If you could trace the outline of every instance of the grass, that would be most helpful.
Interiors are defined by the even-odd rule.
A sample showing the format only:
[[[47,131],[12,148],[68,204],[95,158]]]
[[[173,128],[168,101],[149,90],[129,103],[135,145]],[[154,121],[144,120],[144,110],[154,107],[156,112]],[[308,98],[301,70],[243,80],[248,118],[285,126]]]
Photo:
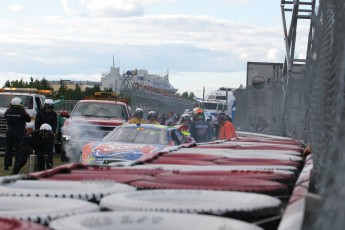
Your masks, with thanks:
[[[11,170],[4,171],[4,167],[3,166],[4,162],[4,158],[2,155],[0,158],[0,166],[1,164],[0,171],[0,176],[4,176],[11,175],[12,170],[13,168],[13,164],[12,167],[9,169]],[[66,164],[66,162],[63,162],[62,163],[60,154],[53,154],[53,163],[54,167],[59,165]],[[20,174],[25,174],[29,173],[29,160],[26,165],[21,169]],[[14,157],[12,163],[14,164]]]

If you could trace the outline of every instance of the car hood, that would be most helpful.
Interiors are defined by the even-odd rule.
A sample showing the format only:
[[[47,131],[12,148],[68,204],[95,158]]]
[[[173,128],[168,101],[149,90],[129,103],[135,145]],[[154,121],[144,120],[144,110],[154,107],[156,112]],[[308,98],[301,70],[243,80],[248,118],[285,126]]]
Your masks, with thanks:
[[[82,150],[82,157],[81,159],[82,163],[91,164],[107,164],[115,162],[126,161],[131,161],[133,164],[139,162],[143,162],[149,160],[153,158],[163,151],[167,146],[165,145],[153,144],[137,143],[119,142],[115,142],[107,141],[109,142],[99,141],[94,141],[84,146]]]
[[[125,121],[121,119],[117,118],[113,118],[95,117],[88,117],[80,116],[76,116],[69,119],[69,122],[73,122],[93,124],[97,125],[106,126],[115,126],[122,125]]]

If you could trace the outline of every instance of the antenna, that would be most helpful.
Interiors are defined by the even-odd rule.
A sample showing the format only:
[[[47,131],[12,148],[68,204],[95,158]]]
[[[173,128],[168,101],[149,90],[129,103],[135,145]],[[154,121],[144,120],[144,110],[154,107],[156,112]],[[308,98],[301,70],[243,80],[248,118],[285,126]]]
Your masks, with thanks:
[[[114,59],[114,53],[113,56],[113,68],[115,68]]]

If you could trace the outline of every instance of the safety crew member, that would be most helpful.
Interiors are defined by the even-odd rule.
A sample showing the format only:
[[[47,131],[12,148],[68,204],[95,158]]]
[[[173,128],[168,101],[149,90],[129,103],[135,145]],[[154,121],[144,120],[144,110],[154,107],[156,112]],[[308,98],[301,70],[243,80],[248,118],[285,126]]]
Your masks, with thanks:
[[[184,132],[190,133],[189,132],[189,128],[191,119],[189,115],[190,114],[183,114],[181,115],[181,119],[182,125],[178,128],[182,133],[186,134]]]
[[[221,140],[226,140],[234,138],[238,137],[237,136],[234,125],[228,120],[226,115],[225,113],[222,113],[218,114],[217,120],[220,125],[218,139]]]
[[[147,116],[148,118],[148,124],[153,124],[160,125],[160,122],[158,120],[157,113],[154,111],[150,111]]]
[[[12,174],[18,174],[22,167],[24,167],[27,162],[27,160],[34,150],[37,157],[37,170],[39,171],[51,168],[53,167],[52,154],[53,154],[51,146],[54,142],[55,135],[52,131],[52,127],[48,124],[44,122],[38,130],[34,130],[31,134],[29,133],[23,137],[21,144],[21,152],[20,159],[15,165],[13,169]]]
[[[20,143],[22,138],[25,134],[25,130],[26,122],[31,122],[31,117],[21,105],[22,101],[19,97],[14,97],[11,101],[9,107],[4,114],[4,116],[7,122],[6,143],[6,147],[4,159],[4,170],[8,170],[12,165],[12,158],[13,154],[12,149],[15,148],[15,164],[19,160],[20,156]]]
[[[52,99],[46,99],[44,102],[44,107],[40,110],[36,116],[35,121],[35,130],[39,130],[41,126],[41,125],[45,123],[50,125],[52,129],[53,133],[56,133],[57,125],[57,114],[54,110],[54,103]]]
[[[198,144],[200,142],[205,142],[212,141],[212,130],[211,126],[209,122],[205,120],[205,116],[203,110],[197,107],[193,109],[193,119],[190,124],[190,129],[189,129],[192,136]]]
[[[143,110],[141,108],[137,108],[135,111],[134,117],[129,120],[128,123],[129,124],[146,124],[147,122],[143,117]]]

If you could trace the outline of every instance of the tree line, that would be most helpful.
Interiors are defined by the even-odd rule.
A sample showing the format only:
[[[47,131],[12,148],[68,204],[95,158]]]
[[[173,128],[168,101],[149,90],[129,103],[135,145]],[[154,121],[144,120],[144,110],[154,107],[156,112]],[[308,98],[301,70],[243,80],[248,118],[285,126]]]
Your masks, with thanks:
[[[81,100],[88,96],[92,96],[95,95],[95,92],[112,92],[112,88],[106,88],[102,90],[99,85],[95,85],[92,87],[86,87],[84,92],[82,91],[80,85],[78,84],[75,85],[75,89],[69,89],[63,80],[60,80],[60,86],[58,90],[52,94],[53,99],[58,99],[62,97],[66,100]],[[29,88],[35,88],[39,90],[54,90],[50,85],[49,81],[44,78],[40,80],[36,79],[34,80],[32,76],[29,81],[23,81],[23,79],[11,81],[7,80],[3,87]],[[183,92],[182,94],[176,93],[176,95],[191,101],[195,101],[195,96],[193,92]]]

